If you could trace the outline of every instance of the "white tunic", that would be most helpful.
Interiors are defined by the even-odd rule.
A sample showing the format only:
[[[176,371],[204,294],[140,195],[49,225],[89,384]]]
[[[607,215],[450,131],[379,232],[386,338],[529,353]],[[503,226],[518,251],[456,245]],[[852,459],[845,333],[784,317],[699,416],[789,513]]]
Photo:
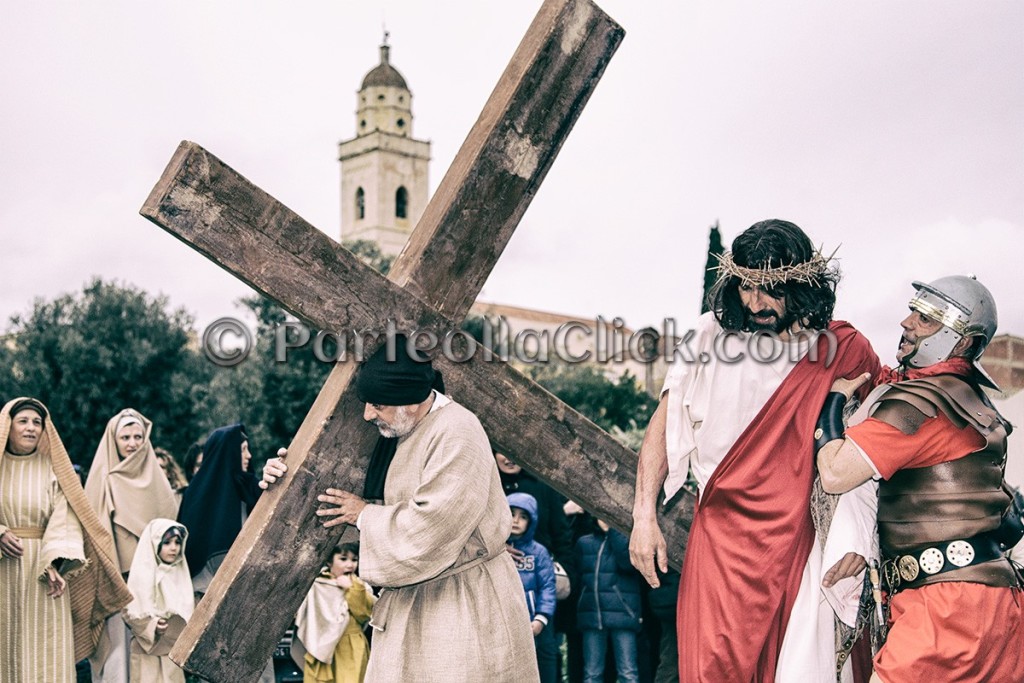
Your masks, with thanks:
[[[669,392],[666,431],[668,470],[665,486],[666,501],[677,492],[686,480],[688,470],[692,470],[700,494],[732,446],[807,351],[807,341],[781,342],[764,336],[753,340],[749,334],[722,335],[722,329],[711,312],[700,317],[686,355],[677,357],[664,382],[662,392]],[[834,610],[845,623],[854,624],[864,572],[829,589],[820,588],[823,574],[848,552],[857,552],[866,558],[877,557],[877,542],[874,532],[876,501],[872,481],[841,497],[823,553],[817,537],[811,550],[784,639],[776,674],[778,683],[830,682],[835,680],[835,645]],[[742,353],[744,357],[740,362],[727,362]],[[777,355],[776,361],[762,362]],[[851,675],[847,666],[844,677]]]

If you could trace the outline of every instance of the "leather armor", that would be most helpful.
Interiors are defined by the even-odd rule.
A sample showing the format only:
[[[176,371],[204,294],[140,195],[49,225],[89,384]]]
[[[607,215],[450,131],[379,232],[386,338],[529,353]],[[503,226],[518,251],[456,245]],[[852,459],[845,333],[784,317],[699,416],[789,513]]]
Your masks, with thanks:
[[[903,561],[906,555],[916,556],[926,549],[933,555],[938,552],[928,546],[942,548],[951,541],[976,539],[997,529],[1010,500],[1002,486],[1006,455],[1006,438],[1011,428],[984,396],[968,382],[954,375],[941,375],[894,384],[878,401],[902,401],[928,417],[935,417],[941,411],[958,430],[970,425],[985,438],[985,447],[961,458],[926,467],[902,469],[879,485],[878,528],[882,553],[889,560]],[[926,569],[913,582],[913,586],[950,581],[970,581],[992,586],[1017,586],[1016,574],[1005,556],[990,561],[949,569],[929,576]]]

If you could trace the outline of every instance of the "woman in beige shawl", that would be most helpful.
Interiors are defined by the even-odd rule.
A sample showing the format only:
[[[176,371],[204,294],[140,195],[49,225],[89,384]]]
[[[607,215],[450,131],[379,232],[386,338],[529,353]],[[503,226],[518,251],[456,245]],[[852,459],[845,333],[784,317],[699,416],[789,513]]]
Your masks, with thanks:
[[[119,610],[132,599],[117,569],[112,543],[89,505],[62,442],[43,404],[35,399],[20,398],[8,402],[0,412],[0,442],[5,445],[0,461],[0,681],[7,683],[35,683],[39,681],[74,681],[75,662],[89,655],[96,646],[105,618]]]
[[[143,531],[131,568],[128,584],[134,599],[124,611],[123,617],[134,635],[130,647],[130,679],[132,683],[185,683],[184,672],[170,660],[168,654],[182,628],[191,616],[194,608],[193,587],[184,552],[188,534],[185,527],[172,520],[159,518],[149,523]]]
[[[177,503],[172,489],[161,469],[150,441],[152,422],[133,409],[125,409],[109,420],[93,460],[85,487],[85,493],[101,522],[113,537],[118,563],[123,574],[129,573],[139,538],[146,525],[155,518],[173,518],[177,516]],[[91,660],[94,683],[125,683],[129,680],[127,649],[130,635],[120,617],[110,618],[103,637]]]

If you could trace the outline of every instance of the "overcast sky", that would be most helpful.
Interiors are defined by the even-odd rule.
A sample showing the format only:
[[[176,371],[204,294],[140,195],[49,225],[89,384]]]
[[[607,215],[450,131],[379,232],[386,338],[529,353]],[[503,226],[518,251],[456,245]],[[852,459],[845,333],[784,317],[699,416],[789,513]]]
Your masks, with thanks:
[[[885,362],[891,362],[912,280],[972,272],[991,288],[1001,309],[1000,331],[1024,335],[1024,2],[914,0],[831,3],[809,0],[763,3],[603,0],[600,5],[626,29],[626,37],[483,292],[484,299],[591,318],[620,316],[634,329],[674,316],[684,328],[697,316],[708,226],[718,220],[728,241],[756,220],[777,216],[797,222],[827,252],[838,249],[844,274],[836,313],[864,329]],[[377,59],[383,21],[391,33],[392,59],[413,90],[414,137],[432,140],[431,189],[437,186],[541,2],[535,0],[267,2],[0,2],[0,228],[3,234],[0,322],[29,309],[33,298],[79,290],[94,274],[161,294],[196,315],[199,326],[238,311],[233,302],[248,291],[236,280],[137,214],[180,140],[194,140],[336,239],[340,220],[338,141],[354,135],[356,88]]]

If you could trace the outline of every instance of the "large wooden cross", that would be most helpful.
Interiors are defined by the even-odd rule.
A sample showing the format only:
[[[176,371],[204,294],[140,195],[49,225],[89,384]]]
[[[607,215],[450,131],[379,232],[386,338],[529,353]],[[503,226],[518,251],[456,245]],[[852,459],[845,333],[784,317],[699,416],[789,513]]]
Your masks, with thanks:
[[[383,330],[390,319],[399,329],[433,331],[440,336],[457,327],[470,308],[625,32],[590,0],[545,0],[387,279],[196,144],[183,141],[141,210],[143,215],[311,325],[324,330]],[[315,514],[316,498],[328,485],[359,492],[377,431],[365,423],[352,381],[355,363],[337,363],[289,448],[289,476],[261,498],[173,651],[172,660],[211,681],[255,681],[340,532],[324,529]],[[456,363],[439,356],[435,361],[452,396],[476,414],[491,438],[536,476],[622,530],[630,529],[637,457],[589,421],[506,364],[477,354],[468,362]],[[693,510],[689,498],[663,524],[674,564],[680,564]]]

